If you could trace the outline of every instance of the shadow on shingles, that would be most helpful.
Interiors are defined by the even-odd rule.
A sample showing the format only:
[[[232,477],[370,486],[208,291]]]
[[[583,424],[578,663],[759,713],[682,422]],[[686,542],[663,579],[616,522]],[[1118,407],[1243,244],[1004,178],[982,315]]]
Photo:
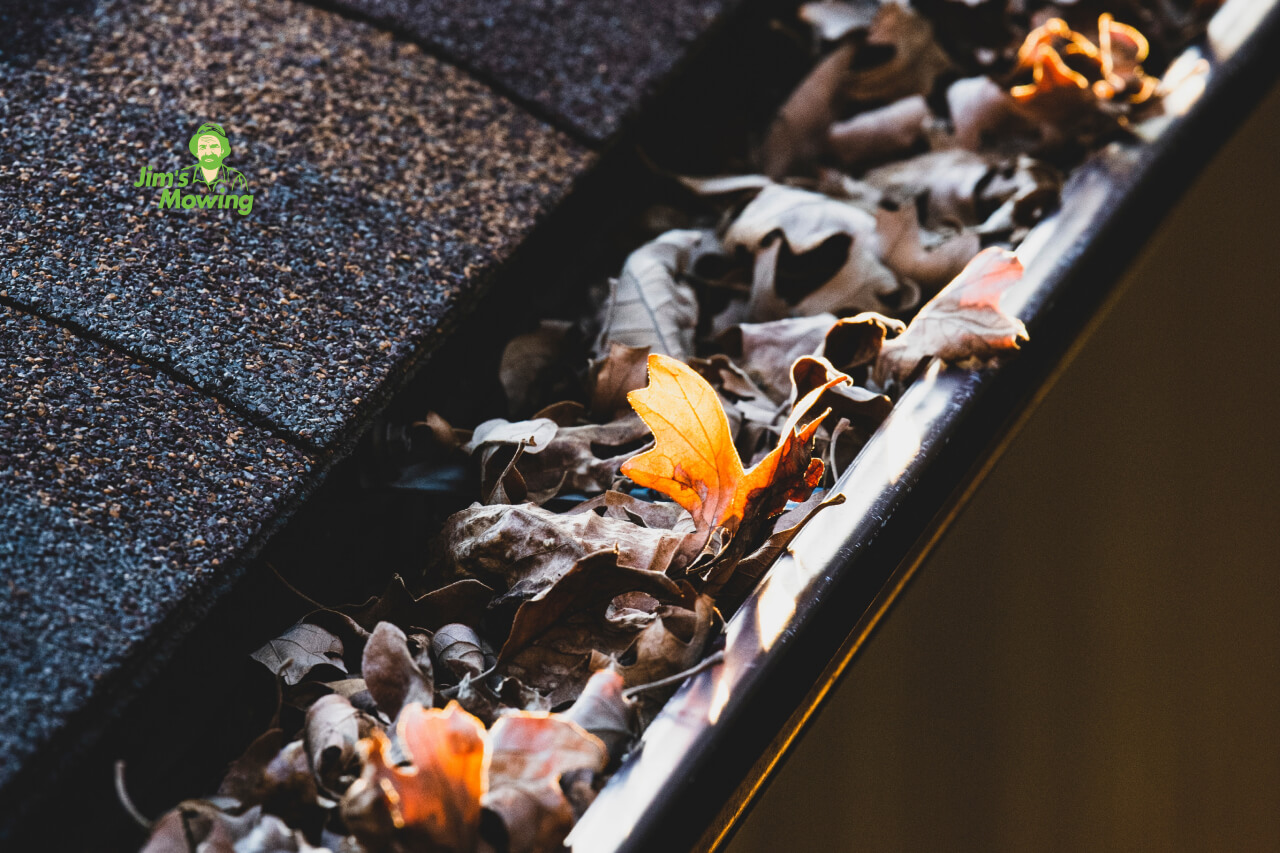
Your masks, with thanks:
[[[97,5],[97,0],[47,0],[19,7],[0,4],[0,70],[7,68],[19,70],[31,68],[55,43],[54,26],[67,17],[86,13]]]

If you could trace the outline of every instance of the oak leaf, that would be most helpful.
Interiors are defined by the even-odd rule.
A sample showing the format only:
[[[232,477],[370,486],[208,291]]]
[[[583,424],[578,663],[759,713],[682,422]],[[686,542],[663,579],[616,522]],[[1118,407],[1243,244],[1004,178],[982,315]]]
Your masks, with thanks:
[[[1017,349],[1020,341],[1028,338],[1023,322],[1004,312],[999,305],[1002,294],[1022,277],[1023,266],[1013,253],[994,247],[983,251],[968,264],[960,275],[924,306],[902,334],[885,342],[877,360],[874,372],[875,382],[883,387],[888,380],[905,381],[924,358],[933,356],[954,363],[974,359],[987,359],[1005,351]]]
[[[782,430],[780,444],[749,471],[745,469],[734,445],[727,418],[714,389],[695,370],[673,359],[655,354],[649,358],[649,386],[628,395],[632,405],[654,433],[656,447],[624,463],[621,471],[638,484],[666,494],[690,512],[699,531],[708,535],[721,528],[732,536],[750,511],[768,516],[780,511],[789,497],[802,493],[806,497],[821,475],[821,461],[810,461],[809,444],[825,413],[800,428],[800,422],[827,388],[848,380],[842,375],[798,401]]]

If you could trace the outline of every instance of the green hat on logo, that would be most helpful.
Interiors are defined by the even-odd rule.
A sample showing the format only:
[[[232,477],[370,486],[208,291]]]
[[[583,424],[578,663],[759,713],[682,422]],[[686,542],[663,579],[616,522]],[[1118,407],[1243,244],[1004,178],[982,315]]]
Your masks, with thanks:
[[[222,152],[222,160],[230,155],[230,145],[225,133],[220,125],[210,122],[206,122],[200,126],[189,142],[189,150],[192,155],[199,158],[198,150],[198,141],[202,136],[211,135],[219,139]]]

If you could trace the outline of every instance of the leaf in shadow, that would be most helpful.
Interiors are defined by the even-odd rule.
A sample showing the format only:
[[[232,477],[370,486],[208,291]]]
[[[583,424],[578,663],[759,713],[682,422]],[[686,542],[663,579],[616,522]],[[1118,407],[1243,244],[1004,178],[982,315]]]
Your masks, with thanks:
[[[395,720],[403,706],[413,701],[430,708],[434,701],[434,684],[432,667],[428,650],[432,638],[422,634],[414,634],[414,649],[410,648],[410,639],[403,630],[389,622],[380,622],[371,634],[365,646],[361,672],[369,691],[381,712],[390,720]]]
[[[619,564],[619,553],[611,550],[598,552],[581,559],[549,588],[522,604],[516,612],[511,631],[498,656],[499,666],[509,661],[520,651],[534,642],[554,625],[561,623],[571,612],[588,611],[603,617],[610,601],[625,592],[644,592],[660,600],[681,597],[680,586],[661,572],[627,567]]]
[[[338,637],[317,625],[299,621],[280,637],[270,641],[252,653],[251,657],[282,677],[286,685],[296,685],[314,669],[321,667],[329,667],[344,675],[347,671],[343,658],[343,643]]]

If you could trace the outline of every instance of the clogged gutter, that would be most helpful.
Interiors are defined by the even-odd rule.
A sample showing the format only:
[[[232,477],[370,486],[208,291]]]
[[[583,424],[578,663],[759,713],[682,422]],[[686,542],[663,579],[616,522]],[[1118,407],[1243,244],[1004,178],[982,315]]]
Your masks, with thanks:
[[[1062,3],[943,0],[851,4],[826,0],[801,6],[797,20],[779,23],[812,47],[813,68],[758,137],[750,163],[727,163],[717,176],[658,175],[685,188],[684,204],[649,214],[651,233],[579,315],[544,321],[508,342],[499,367],[508,416],[466,426],[424,408],[414,427],[429,449],[415,464],[416,480],[461,484],[420,581],[393,580],[383,594],[361,605],[318,609],[253,655],[279,679],[282,705],[276,723],[231,766],[215,798],[184,802],[156,822],[145,850],[548,851],[560,849],[574,822],[685,673],[714,657],[721,626],[802,526],[829,504],[826,493],[930,359],[974,367],[1012,356],[1027,332],[999,303],[1022,269],[1011,251],[1056,204],[1064,177],[1093,151],[1161,115],[1166,65],[1203,27],[1216,2],[1166,0]]]

